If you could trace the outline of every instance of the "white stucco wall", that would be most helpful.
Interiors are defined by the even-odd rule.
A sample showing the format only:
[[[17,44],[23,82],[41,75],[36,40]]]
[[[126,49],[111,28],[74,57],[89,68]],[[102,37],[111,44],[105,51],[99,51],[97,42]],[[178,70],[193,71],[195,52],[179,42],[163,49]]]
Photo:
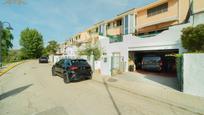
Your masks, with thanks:
[[[204,97],[204,53],[202,54],[184,54],[183,72],[183,83],[184,93],[192,94],[193,95],[200,96]]]
[[[124,44],[128,44],[128,50],[131,51],[135,51],[152,50],[158,50],[175,49],[179,49],[179,53],[181,53],[185,52],[181,44],[181,40],[180,38],[182,33],[181,32],[182,29],[188,26],[189,26],[193,25],[189,23],[187,24],[180,25],[174,26],[169,28],[169,30],[164,31],[161,33],[155,36],[146,38],[141,38],[136,36],[128,35],[124,36],[124,40],[126,43]]]
[[[202,13],[198,13],[194,15],[194,24],[196,25],[200,24],[204,24],[204,12],[200,12]]]
[[[127,63],[128,57],[127,45],[124,44],[124,42],[113,43],[109,43],[109,39],[108,37],[100,36],[100,46],[104,54],[105,53],[108,55],[103,55],[101,59],[101,73],[104,75],[111,75],[111,59],[112,53],[114,53],[119,52],[121,56],[123,56]],[[103,61],[107,60],[106,61],[106,62]]]
[[[65,57],[70,58],[76,58],[78,53],[76,52],[78,51],[76,46],[67,46],[65,50],[65,54],[64,52]]]

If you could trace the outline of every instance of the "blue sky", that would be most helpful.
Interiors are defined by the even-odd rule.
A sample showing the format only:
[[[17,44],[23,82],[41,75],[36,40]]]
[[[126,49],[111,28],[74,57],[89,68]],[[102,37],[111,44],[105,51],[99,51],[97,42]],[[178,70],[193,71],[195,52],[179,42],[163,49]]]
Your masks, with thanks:
[[[25,4],[18,5],[14,4],[10,5],[4,4],[5,0],[0,0],[0,21],[9,21],[14,29],[13,31],[14,39],[13,43],[15,49],[20,48],[19,43],[20,36],[20,32],[27,27],[36,29],[43,35],[45,46],[49,40],[55,40],[61,43],[68,39],[73,35],[96,23],[105,19],[111,18],[118,14],[135,7],[139,7],[151,3],[157,0],[25,0]]]

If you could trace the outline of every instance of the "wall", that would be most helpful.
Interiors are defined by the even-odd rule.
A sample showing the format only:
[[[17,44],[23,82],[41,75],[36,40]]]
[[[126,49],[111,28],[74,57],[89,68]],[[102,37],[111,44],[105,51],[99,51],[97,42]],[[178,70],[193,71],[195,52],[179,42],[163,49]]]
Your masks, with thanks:
[[[100,37],[99,42],[100,40],[100,46],[102,50],[102,52],[106,54],[107,55],[103,55],[101,59],[101,74],[106,75],[111,75],[111,57],[113,53],[117,52],[121,53],[119,54],[124,57],[124,59],[126,62],[127,63],[128,58],[128,54],[127,45],[123,42],[113,43],[109,43],[109,39],[108,37],[100,36],[99,39]],[[126,70],[127,72],[127,69]]]
[[[204,97],[204,54],[184,54],[183,72],[183,80],[184,78],[183,84],[184,84],[183,88],[184,88],[183,92],[186,93],[190,94]]]
[[[189,0],[179,0],[179,23],[183,23],[183,22],[186,18],[189,8],[190,5]]]
[[[149,8],[145,9],[144,9],[140,11],[138,11],[137,16],[137,25],[138,23],[137,27],[140,28],[147,26],[150,26],[151,24],[153,25],[157,23],[155,22],[161,23],[160,21],[164,20],[165,23],[166,20],[170,20],[174,19],[174,20],[178,18],[178,4],[177,0],[169,0],[168,4],[169,3],[168,11],[163,13],[148,17],[147,16],[147,9]]]
[[[65,51],[65,55],[70,58],[76,58],[78,55],[78,51],[76,46],[67,46],[66,50]]]
[[[90,34],[89,36],[88,32],[83,32],[81,33],[80,34],[80,39],[76,40],[79,42],[83,42],[91,40],[90,39]]]
[[[200,13],[194,14],[194,24],[196,25],[200,24],[204,24],[204,12]]]
[[[131,51],[151,50],[157,50],[174,49],[179,49],[180,53],[184,52],[185,50],[182,48],[181,43],[180,37],[182,33],[181,32],[181,31],[184,27],[191,26],[190,22],[189,24],[186,24],[174,26],[169,28],[169,30],[164,31],[161,33],[157,35],[152,37],[142,38],[136,36],[128,35],[124,36],[124,40],[126,45],[128,46],[128,50]]]
[[[196,13],[203,11],[204,11],[204,0],[193,0],[193,12]]]
[[[117,26],[119,27],[115,27],[107,29],[107,35],[121,35],[122,33],[122,26]]]

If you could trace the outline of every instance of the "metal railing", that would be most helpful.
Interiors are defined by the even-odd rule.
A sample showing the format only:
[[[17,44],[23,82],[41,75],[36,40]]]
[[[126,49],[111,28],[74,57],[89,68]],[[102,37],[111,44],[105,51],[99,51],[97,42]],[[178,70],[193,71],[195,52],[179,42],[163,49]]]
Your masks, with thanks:
[[[123,42],[123,36],[121,35],[108,35],[109,39],[109,43]]]

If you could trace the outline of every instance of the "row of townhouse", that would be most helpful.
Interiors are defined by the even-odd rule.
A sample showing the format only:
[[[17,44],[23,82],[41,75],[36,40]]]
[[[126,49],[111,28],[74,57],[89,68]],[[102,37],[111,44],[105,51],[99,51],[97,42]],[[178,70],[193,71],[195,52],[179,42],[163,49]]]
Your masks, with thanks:
[[[98,43],[102,51],[101,64],[101,73],[107,75],[112,75],[113,71],[128,71],[128,68],[130,57],[133,57],[133,60],[136,66],[139,64],[143,55],[156,53],[163,54],[171,54],[182,53],[186,51],[182,47],[180,39],[181,34],[181,30],[185,27],[199,24],[204,23],[204,0],[159,0],[155,2],[143,7],[138,8],[134,8],[122,13],[111,19],[102,21],[92,26],[84,31],[77,34],[72,37],[62,45],[63,51],[68,57],[77,57],[77,53],[78,49],[82,48],[88,44],[94,44]]]

